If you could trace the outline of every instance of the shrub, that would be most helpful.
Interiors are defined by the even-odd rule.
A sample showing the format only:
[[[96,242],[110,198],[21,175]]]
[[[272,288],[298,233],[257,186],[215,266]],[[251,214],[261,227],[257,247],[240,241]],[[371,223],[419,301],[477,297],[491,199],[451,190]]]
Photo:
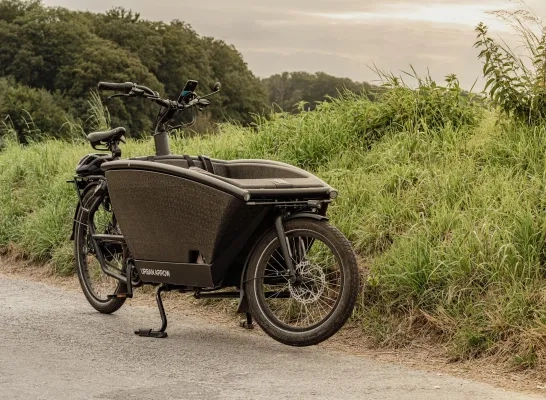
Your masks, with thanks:
[[[72,137],[74,133],[73,129],[75,125],[73,119],[69,113],[59,105],[57,97],[42,89],[35,89],[22,85],[18,85],[4,78],[0,78],[0,116],[4,123],[0,130],[0,136],[15,134],[20,142],[25,143],[33,140],[37,140],[45,136],[56,138],[63,137]]]
[[[390,89],[383,92],[379,97],[382,108],[381,118],[376,123],[379,128],[390,127],[400,130],[411,131],[430,131],[439,130],[449,127],[458,129],[477,125],[483,113],[481,108],[476,106],[476,99],[474,95],[463,91],[456,76],[452,75],[446,76],[446,86],[439,85],[428,75],[423,78],[413,71],[410,75],[418,83],[415,89],[410,87],[400,78],[383,74],[387,80],[384,86]]]
[[[498,106],[504,114],[517,120],[533,125],[541,122],[546,115],[546,29],[540,20],[530,12],[525,10],[519,10],[515,12],[498,11],[495,14],[507,23],[515,32],[523,45],[516,49],[512,48],[503,41],[497,41],[490,37],[487,26],[481,23],[476,27],[477,39],[475,47],[481,49],[479,57],[483,62],[483,74],[487,81],[484,89],[488,94],[493,103]],[[520,53],[522,47],[524,52]]]

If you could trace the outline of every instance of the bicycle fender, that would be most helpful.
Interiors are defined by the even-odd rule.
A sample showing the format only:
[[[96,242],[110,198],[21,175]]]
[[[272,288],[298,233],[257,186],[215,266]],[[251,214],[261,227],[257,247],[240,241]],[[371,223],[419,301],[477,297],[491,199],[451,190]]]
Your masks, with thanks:
[[[76,221],[77,218],[82,206],[81,204],[81,200],[78,200],[72,223],[72,230],[70,238],[71,242],[75,239]],[[98,183],[89,183],[82,191],[81,198],[83,198],[83,197],[88,190],[96,190],[96,185],[97,187]]]
[[[321,221],[327,221],[330,219],[329,218],[323,215],[315,213],[305,212],[301,212],[303,213],[299,213],[293,214],[285,218],[284,221],[292,220],[298,218],[309,218]]]
[[[76,223],[76,219],[78,215],[81,208],[81,203],[82,202],[78,201],[74,215],[72,223],[72,230],[70,238],[71,241],[74,241],[75,237]]]

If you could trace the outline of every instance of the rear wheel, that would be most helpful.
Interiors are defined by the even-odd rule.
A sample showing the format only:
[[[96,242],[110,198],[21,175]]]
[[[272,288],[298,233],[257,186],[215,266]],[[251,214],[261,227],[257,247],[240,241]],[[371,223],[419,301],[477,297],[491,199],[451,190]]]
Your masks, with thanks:
[[[96,195],[94,189],[91,187],[84,192],[80,209],[76,217],[76,227],[74,239],[74,246],[76,266],[76,270],[84,295],[92,306],[101,313],[109,314],[118,310],[125,302],[126,298],[108,298],[108,296],[119,292],[125,292],[126,285],[104,273],[97,258],[94,246],[91,241],[91,225],[96,234],[112,234],[117,235],[121,234],[113,212],[107,197],[103,195]],[[123,274],[124,268],[123,248],[120,244],[112,243],[104,243],[100,245],[100,250],[105,259],[107,267],[118,274]]]
[[[351,315],[357,299],[360,283],[356,257],[349,242],[339,230],[324,221],[303,218],[288,221],[284,224],[290,256],[299,278],[296,283],[290,283],[283,256],[275,230],[270,231],[257,245],[249,263],[245,281],[245,288],[251,312],[258,323],[267,334],[276,340],[285,344],[297,346],[315,345],[329,338],[340,329]]]

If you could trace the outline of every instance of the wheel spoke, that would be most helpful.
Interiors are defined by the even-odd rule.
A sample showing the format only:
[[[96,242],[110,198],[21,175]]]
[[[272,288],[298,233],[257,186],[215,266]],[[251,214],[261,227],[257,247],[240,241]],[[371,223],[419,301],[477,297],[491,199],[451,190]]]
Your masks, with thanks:
[[[81,223],[79,225],[80,232],[79,239],[81,244],[79,254],[79,263],[83,279],[89,291],[93,297],[102,302],[108,301],[108,295],[114,294],[117,290],[119,283],[117,280],[105,274],[95,253],[97,251],[101,252],[105,262],[105,266],[109,269],[119,273],[123,271],[123,255],[120,247],[110,243],[106,243],[98,244],[97,248],[92,244],[91,233],[106,234],[120,234],[120,232],[112,212],[106,209],[102,203],[94,210],[88,210],[85,216],[88,222],[87,224]]]
[[[340,260],[328,245],[318,236],[311,231],[304,234],[293,233],[287,232],[287,247],[299,280],[295,283],[290,283],[287,274],[277,274],[281,272],[286,272],[284,258],[278,244],[272,248],[264,260],[262,275],[258,280],[263,286],[263,293],[270,292],[264,299],[269,313],[283,325],[299,329],[307,329],[320,323],[330,315],[337,303],[340,294],[341,280]],[[285,285],[278,283],[274,287],[265,282],[274,283],[273,279],[283,277],[286,281]],[[280,298],[280,294],[290,292],[290,298]]]

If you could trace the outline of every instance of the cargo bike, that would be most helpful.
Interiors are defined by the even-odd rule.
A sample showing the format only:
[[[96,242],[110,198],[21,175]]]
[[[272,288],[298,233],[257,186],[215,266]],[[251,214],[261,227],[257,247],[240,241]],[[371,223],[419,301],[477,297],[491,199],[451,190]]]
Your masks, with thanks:
[[[79,199],[75,213],[72,236],[77,274],[84,294],[91,305],[101,313],[114,313],[141,285],[155,285],[157,302],[162,322],[160,329],[139,329],[134,332],[141,336],[166,338],[167,319],[160,294],[167,291],[191,292],[197,298],[233,298],[239,300],[238,312],[246,314],[241,326],[253,328],[253,318],[269,336],[287,345],[302,346],[314,345],[327,339],[337,332],[350,317],[356,302],[360,281],[356,257],[349,242],[340,231],[328,223],[326,215],[329,204],[337,197],[337,192],[323,181],[306,171],[281,162],[249,159],[225,161],[204,156],[171,155],[167,134],[175,128],[168,124],[178,113],[191,109],[194,123],[196,111],[211,104],[207,98],[220,90],[220,83],[216,84],[212,93],[200,97],[195,92],[196,81],[189,81],[178,100],[166,100],[150,88],[132,83],[98,83],[99,90],[118,91],[112,96],[139,97],[158,103],[160,108],[154,127],[155,155],[126,159],[121,159],[120,143],[124,143],[125,128],[88,134],[88,139],[94,149],[108,153],[90,154],[80,159],[73,182]]]

